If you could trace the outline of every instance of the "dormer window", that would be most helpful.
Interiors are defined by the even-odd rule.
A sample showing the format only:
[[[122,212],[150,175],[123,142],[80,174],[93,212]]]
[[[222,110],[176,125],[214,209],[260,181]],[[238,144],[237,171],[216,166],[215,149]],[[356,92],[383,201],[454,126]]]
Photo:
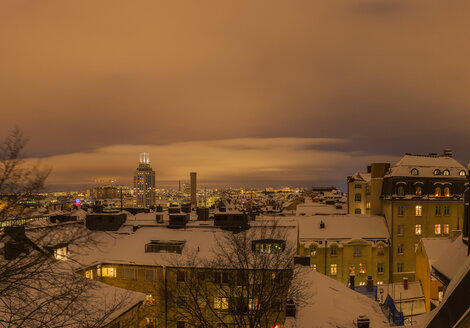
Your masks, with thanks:
[[[439,169],[435,169],[433,172],[434,175],[441,175],[441,171]]]
[[[403,196],[405,195],[405,191],[403,186],[399,185],[401,186],[398,186],[397,191],[398,196]]]
[[[435,196],[438,197],[442,196],[442,192],[440,187],[436,187],[435,190]]]
[[[416,186],[415,191],[416,195],[418,196],[422,196],[422,187],[420,186]]]
[[[148,253],[176,253],[181,254],[183,248],[185,244],[185,241],[178,241],[174,240],[164,241],[156,240],[152,240],[151,242],[146,244],[145,247],[145,252]]]
[[[466,171],[465,170],[461,170],[459,173],[459,176],[466,176]]]
[[[444,196],[446,197],[450,197],[450,189],[449,187],[445,187],[444,190]]]
[[[443,172],[444,177],[445,176],[449,176],[450,175],[450,171],[447,169],[446,168]]]
[[[417,168],[413,168],[411,171],[411,175],[419,175],[419,170]]]
[[[286,244],[284,240],[266,239],[262,239],[264,240],[258,240],[252,241],[252,250],[258,252],[258,253],[271,254],[277,254],[281,253],[285,250]]]

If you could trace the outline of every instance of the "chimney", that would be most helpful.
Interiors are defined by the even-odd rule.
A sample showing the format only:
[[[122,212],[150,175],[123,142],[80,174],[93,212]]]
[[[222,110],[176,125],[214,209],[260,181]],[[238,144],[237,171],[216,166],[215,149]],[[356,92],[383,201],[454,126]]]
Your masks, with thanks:
[[[403,285],[405,290],[408,290],[408,279],[407,277],[403,277]]]
[[[444,156],[447,157],[452,157],[453,155],[453,153],[451,149],[450,148],[446,148],[443,153]]]

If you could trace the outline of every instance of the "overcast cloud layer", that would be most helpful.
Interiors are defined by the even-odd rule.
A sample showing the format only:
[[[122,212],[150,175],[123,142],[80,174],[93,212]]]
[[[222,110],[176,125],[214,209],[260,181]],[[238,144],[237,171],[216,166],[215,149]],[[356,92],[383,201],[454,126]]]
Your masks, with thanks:
[[[54,161],[56,183],[84,182],[95,176],[119,176],[134,169],[138,150],[150,151],[154,167],[168,181],[192,169],[207,172],[208,180],[245,181],[261,176],[263,181],[320,181],[336,172],[338,160],[350,159],[351,154],[361,154],[361,160],[350,161],[349,175],[369,162],[389,158],[393,160],[405,152],[421,153],[440,152],[446,147],[452,147],[458,159],[465,163],[470,161],[470,109],[470,42],[470,2],[438,0],[360,0],[236,1],[38,1],[12,0],[0,2],[0,130],[5,133],[17,124],[31,137],[28,155]],[[244,140],[242,147],[250,147],[250,142],[269,143],[269,161],[245,156],[251,151],[227,148],[227,139]],[[223,157],[235,173],[229,177],[221,172],[223,168],[201,161],[199,156],[213,158],[213,144],[224,143]],[[289,140],[297,144],[303,138],[325,138],[343,141],[301,144],[303,150],[285,149],[271,140]],[[109,170],[119,167],[121,171],[107,174],[105,165],[95,166],[110,149],[120,154]],[[176,164],[171,156],[173,146],[181,156]]]

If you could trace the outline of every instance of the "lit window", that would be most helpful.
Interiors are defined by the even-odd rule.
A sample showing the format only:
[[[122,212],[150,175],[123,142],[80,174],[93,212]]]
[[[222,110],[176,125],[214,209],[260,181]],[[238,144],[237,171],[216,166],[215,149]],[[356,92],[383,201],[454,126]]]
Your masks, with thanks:
[[[337,248],[336,246],[332,246],[330,249],[330,255],[333,256],[337,256]]]
[[[227,298],[223,297],[216,297],[214,300],[214,307],[215,309],[224,310],[228,309],[228,302]]]
[[[404,226],[403,224],[399,224],[397,227],[397,235],[399,236],[403,236],[404,234]]]
[[[359,286],[365,286],[366,284],[366,282],[359,282]]]
[[[422,224],[419,224],[415,225],[415,233],[416,235],[420,235],[422,234],[421,225]]]
[[[444,208],[444,216],[450,216],[450,205],[445,205]]]
[[[311,257],[315,257],[317,254],[317,247],[313,245],[311,246],[310,247],[310,255]]]
[[[332,275],[336,275],[337,273],[337,264],[331,264],[330,269],[331,276]]]
[[[441,216],[442,214],[442,207],[439,205],[438,204],[435,208],[435,215],[437,216]]]
[[[355,202],[361,202],[361,200],[362,198],[360,193],[356,193],[355,196]]]
[[[146,294],[145,300],[145,304],[148,305],[156,305],[156,298],[154,294],[150,293],[148,294]]]
[[[384,256],[384,247],[382,245],[378,245],[380,246],[377,246],[377,256]]]
[[[418,196],[421,196],[422,194],[422,187],[420,186],[416,186],[415,190],[415,194]]]
[[[419,172],[417,168],[413,168],[411,171],[411,175],[419,175]]]
[[[377,264],[377,273],[379,274],[383,274],[384,272],[384,263],[380,262],[378,263]]]
[[[441,175],[441,171],[439,169],[435,169],[433,172],[434,175]]]
[[[258,300],[254,298],[249,298],[248,301],[248,306],[249,310],[255,310],[259,308]]]
[[[403,255],[404,253],[404,244],[398,244],[397,249],[397,254],[399,255]]]
[[[54,257],[58,260],[66,260],[68,256],[68,247],[66,246],[64,247],[62,247],[54,249]]]
[[[360,246],[354,246],[353,251],[353,256],[356,257],[361,257],[362,255],[362,247]]]
[[[84,274],[86,278],[91,279],[93,279],[93,270],[89,270],[85,271],[85,274]]]
[[[349,274],[351,275],[355,275],[355,264],[350,264],[349,267]]]
[[[436,187],[435,190],[435,196],[438,197],[442,196],[442,192],[440,187]]]
[[[146,326],[144,327],[149,328],[157,328],[157,319],[155,318],[146,318]]]
[[[370,209],[371,207],[371,202],[369,201],[367,201],[366,206],[367,209]]]
[[[317,265],[315,264],[310,264],[310,268],[314,271],[317,271]]]
[[[362,274],[366,274],[366,268],[364,264],[360,263],[359,264],[359,273]]]
[[[441,234],[441,225],[439,224],[435,224],[435,234],[437,235]]]
[[[445,176],[449,176],[450,175],[450,171],[447,169],[446,168],[443,172],[444,177]]]
[[[450,189],[449,187],[445,187],[444,190],[444,196],[446,197],[450,197]]]
[[[449,234],[450,230],[450,225],[448,224],[443,224],[443,228],[442,231],[443,229],[443,234]]]
[[[355,210],[355,214],[361,214],[361,212],[362,212],[360,208],[356,208]]]
[[[100,276],[105,277],[116,277],[116,269],[113,267],[104,267],[101,269],[102,275]]]
[[[422,205],[416,205],[415,210],[415,215],[418,216],[422,216]]]
[[[462,170],[459,172],[459,176],[466,176],[466,171]]]
[[[377,285],[383,285],[383,281],[377,281]]]
[[[398,216],[404,216],[404,206],[402,205],[398,205],[397,209],[398,213]]]
[[[397,263],[397,272],[403,272],[404,270],[404,264],[402,263]]]

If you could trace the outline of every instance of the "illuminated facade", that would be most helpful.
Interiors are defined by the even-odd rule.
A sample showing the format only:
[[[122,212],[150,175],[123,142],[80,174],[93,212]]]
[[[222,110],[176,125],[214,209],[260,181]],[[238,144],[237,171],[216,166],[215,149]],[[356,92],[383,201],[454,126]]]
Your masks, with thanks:
[[[141,153],[139,159],[139,165],[134,175],[134,183],[136,202],[137,207],[149,207],[155,205],[155,172],[150,166],[149,153]]]
[[[389,163],[374,163],[368,167],[368,173],[357,173],[352,176],[348,177],[348,213],[379,215],[384,216],[387,222],[391,239],[391,253],[389,266],[391,282],[400,282],[405,276],[411,281],[415,281],[416,265],[416,251],[421,238],[449,237],[453,230],[461,230],[463,223],[463,199],[464,187],[467,182],[467,170],[453,158],[451,150],[446,150],[443,155],[432,154],[426,155],[415,155],[407,154],[391,168]]]
[[[195,172],[190,172],[190,183],[191,201],[191,205],[193,206],[197,206],[197,173]]]

